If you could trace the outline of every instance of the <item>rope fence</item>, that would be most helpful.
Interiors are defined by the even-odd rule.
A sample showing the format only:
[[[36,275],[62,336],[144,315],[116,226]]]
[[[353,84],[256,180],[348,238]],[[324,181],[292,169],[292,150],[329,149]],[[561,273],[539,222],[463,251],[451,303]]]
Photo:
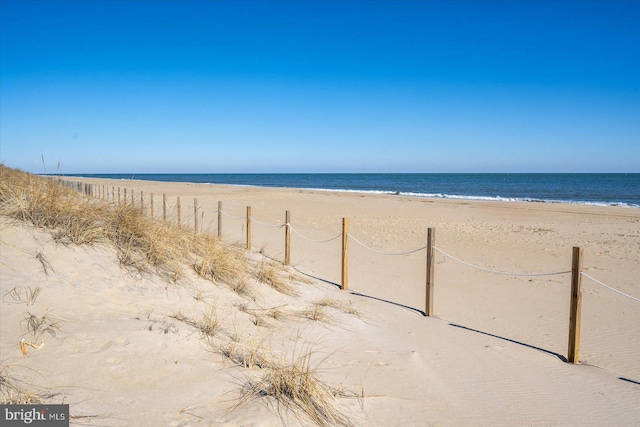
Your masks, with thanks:
[[[581,275],[588,278],[593,281],[602,286],[610,290],[623,296],[638,302],[640,302],[640,298],[637,298],[618,290],[602,282],[583,272],[581,272]]]
[[[546,276],[559,275],[571,273],[571,270],[557,272],[543,273],[519,273],[499,271],[486,268],[475,265],[455,257],[436,247],[432,248],[445,256],[451,259],[460,263],[471,267],[478,270],[495,274],[501,275],[505,275],[515,277],[539,277]]]
[[[327,243],[342,237],[342,232],[341,232],[335,236],[328,239],[322,240],[317,240],[307,237],[302,234],[296,229],[291,225],[289,224],[290,229],[296,234],[303,239],[314,243]]]
[[[289,266],[291,248],[290,235],[291,231],[301,238],[313,243],[323,244],[342,238],[342,248],[341,257],[342,263],[340,289],[348,290],[348,244],[350,239],[365,249],[375,253],[387,256],[401,256],[413,254],[426,250],[426,292],[424,316],[434,316],[434,283],[435,252],[456,262],[483,272],[514,277],[538,277],[571,274],[571,289],[569,331],[568,362],[579,363],[580,328],[582,296],[582,276],[626,298],[640,303],[640,298],[632,296],[602,282],[582,271],[583,250],[579,247],[573,247],[571,270],[537,273],[523,273],[503,271],[480,266],[454,256],[435,246],[435,229],[429,227],[427,235],[427,244],[416,249],[400,252],[388,252],[376,249],[366,244],[348,232],[348,219],[343,217],[341,233],[327,239],[313,239],[304,235],[292,225],[289,211],[285,211],[285,223],[270,224],[258,220],[251,215],[251,207],[247,206],[246,216],[232,215],[222,210],[222,202],[219,200],[217,209],[213,211],[218,216],[218,237],[222,238],[222,216],[238,220],[246,220],[246,248],[251,251],[252,221],[266,228],[285,228],[285,247],[284,264]],[[116,204],[135,204],[133,189],[128,193],[126,187],[122,193],[120,188],[108,187],[70,181],[63,181],[66,186],[90,196],[104,199]],[[201,230],[204,223],[205,210],[198,205],[198,201],[194,198],[192,215],[185,217],[188,223],[191,217],[194,222],[194,232],[198,234],[198,214],[200,214]],[[183,226],[181,214],[180,196],[172,209],[173,213],[177,214],[177,224]],[[162,219],[167,222],[167,195],[162,195]],[[152,192],[149,197],[150,216],[154,218],[154,197]],[[145,196],[140,190],[140,210],[144,213]]]
[[[361,246],[371,251],[382,255],[393,256],[399,256],[412,254],[426,249],[427,246],[420,247],[420,248],[404,252],[400,252],[396,253],[388,252],[381,251],[368,246],[357,239],[357,238],[350,234],[348,234],[349,237]]]

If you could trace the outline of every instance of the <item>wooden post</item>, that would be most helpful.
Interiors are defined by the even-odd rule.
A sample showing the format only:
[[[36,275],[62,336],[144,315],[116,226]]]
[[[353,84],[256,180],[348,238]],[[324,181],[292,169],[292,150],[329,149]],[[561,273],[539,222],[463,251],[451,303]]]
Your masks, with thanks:
[[[198,232],[198,203],[197,198],[194,198],[194,233],[197,234]]]
[[[290,226],[290,211],[287,210],[285,213],[285,254],[284,265],[289,265],[290,263],[290,231],[291,233]]]
[[[569,335],[568,344],[568,363],[579,364],[579,359],[580,335],[582,294],[581,281],[582,261],[583,249],[580,247],[573,247],[572,256],[571,294],[570,313]]]
[[[133,209],[134,205],[134,191],[132,188],[131,193],[131,206]]]
[[[150,193],[150,217],[153,218],[154,216],[154,212],[153,197],[153,193]]]
[[[177,196],[177,221],[178,225],[181,225],[181,211],[180,196]]]
[[[124,195],[123,197],[125,207],[127,203],[127,190],[128,189],[124,188]]]
[[[433,309],[434,301],[434,257],[433,246],[435,242],[435,228],[428,228],[427,239],[427,254],[426,277],[426,293],[425,312],[425,316],[432,316],[434,313]]]
[[[143,215],[144,213],[144,195],[142,189],[140,192],[140,211]]]
[[[342,225],[342,261],[341,284],[341,290],[348,290],[348,218],[343,218]]]
[[[247,210],[246,219],[247,223],[246,224],[246,249],[249,250],[251,249],[251,207],[247,205]]]
[[[221,238],[222,230],[222,201],[218,201],[218,224],[217,222],[218,230],[218,238]]]
[[[167,205],[166,198],[166,194],[163,194],[163,221],[166,221],[166,209]]]
[[[121,189],[122,188],[118,187],[118,204],[121,204]]]

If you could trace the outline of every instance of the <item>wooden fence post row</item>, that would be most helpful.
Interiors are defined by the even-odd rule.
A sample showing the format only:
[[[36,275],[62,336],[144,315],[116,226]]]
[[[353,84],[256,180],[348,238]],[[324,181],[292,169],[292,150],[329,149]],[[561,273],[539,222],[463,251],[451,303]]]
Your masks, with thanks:
[[[572,247],[571,287],[570,310],[567,363],[579,364],[581,322],[583,249],[579,247]],[[426,260],[426,291],[424,316],[434,316],[434,295],[435,283],[434,279],[435,265],[435,228],[428,228],[427,233]],[[349,290],[348,275],[348,243],[349,223],[348,218],[342,218],[341,282],[339,287],[343,290]],[[64,185],[75,189],[88,195],[110,199],[108,188],[104,186],[100,187],[96,184],[89,184],[78,182],[64,181]],[[291,213],[287,210],[285,214],[285,244],[284,265],[290,265],[291,259]],[[246,249],[251,251],[252,243],[252,227],[251,206],[247,206],[246,221]],[[199,224],[198,213],[198,199],[194,198],[194,231],[196,235],[204,222],[204,210],[202,213],[202,220]],[[218,201],[217,230],[218,239],[222,237],[222,201]],[[167,221],[167,195],[163,194],[162,202],[163,220]],[[177,196],[177,221],[181,226],[181,209],[180,196]],[[150,216],[154,217],[154,208],[153,193],[150,193]],[[141,209],[144,213],[144,194],[141,190],[140,195]],[[111,197],[115,203],[116,197],[115,187],[111,187]],[[121,188],[117,187],[117,202],[121,203]],[[124,203],[127,204],[127,189],[124,188]],[[135,204],[133,190],[131,190],[131,205]]]

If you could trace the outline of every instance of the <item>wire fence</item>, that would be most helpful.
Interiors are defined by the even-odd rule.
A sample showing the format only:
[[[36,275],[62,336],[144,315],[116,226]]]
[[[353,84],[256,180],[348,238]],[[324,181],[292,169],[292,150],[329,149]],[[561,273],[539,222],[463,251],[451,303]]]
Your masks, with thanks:
[[[313,243],[324,244],[342,238],[342,278],[341,289],[347,289],[348,271],[348,242],[351,240],[366,250],[385,256],[403,256],[425,251],[427,255],[427,298],[424,314],[428,316],[432,314],[433,299],[433,273],[435,252],[464,266],[488,273],[516,277],[539,277],[571,274],[571,284],[572,288],[569,349],[569,361],[577,364],[578,360],[579,326],[581,305],[581,278],[584,277],[623,297],[636,302],[640,302],[640,298],[635,297],[603,282],[582,271],[582,248],[574,248],[571,270],[535,273],[503,271],[485,267],[463,260],[434,245],[430,237],[426,245],[410,250],[398,252],[389,252],[373,248],[348,232],[348,220],[344,217],[342,232],[325,239],[316,239],[306,236],[293,226],[289,219],[289,211],[285,223],[269,223],[258,220],[250,214],[251,208],[247,205],[247,214],[242,216],[233,215],[222,210],[222,202],[218,202],[218,209],[211,211],[218,215],[218,237],[222,235],[222,216],[232,219],[246,221],[246,228],[243,224],[246,235],[247,249],[251,249],[251,224],[255,223],[263,227],[286,230],[285,264],[289,263],[290,244],[289,233],[292,232],[300,238]],[[112,187],[110,193],[108,187],[78,182],[66,181],[66,185],[88,195],[105,199],[120,204],[127,203],[127,189],[121,192],[120,188]],[[204,218],[205,210],[197,206],[197,199],[194,199],[193,214],[185,217],[186,219],[193,218],[195,224],[194,233],[202,232],[198,228],[198,216]],[[171,209],[170,216],[176,217],[178,224],[182,225],[180,197],[177,197],[177,202]],[[162,204],[163,220],[167,221],[167,198],[164,194]],[[144,211],[145,198],[140,191],[140,208]],[[153,193],[149,198],[150,213],[153,217]],[[134,193],[130,191],[130,204],[134,205]],[[429,229],[430,236],[433,229]]]

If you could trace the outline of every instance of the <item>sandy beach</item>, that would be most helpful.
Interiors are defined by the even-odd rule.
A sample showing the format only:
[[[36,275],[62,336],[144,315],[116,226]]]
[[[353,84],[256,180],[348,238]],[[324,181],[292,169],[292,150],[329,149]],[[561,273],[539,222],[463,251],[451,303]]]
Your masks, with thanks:
[[[311,349],[322,380],[346,393],[335,400],[352,425],[361,426],[560,425],[636,425],[640,419],[640,303],[583,276],[580,364],[566,363],[569,322],[570,278],[572,246],[584,248],[583,272],[625,294],[640,299],[640,209],[551,203],[485,202],[339,192],[88,178],[80,180],[108,190],[111,201],[119,188],[139,205],[142,190],[147,213],[153,193],[154,217],[162,218],[162,198],[166,195],[168,221],[176,221],[178,196],[183,227],[194,228],[194,197],[200,230],[218,232],[218,202],[222,202],[222,239],[245,245],[247,205],[251,207],[252,255],[284,260],[286,210],[291,214],[291,268],[305,279],[297,282],[295,297],[267,290],[249,299],[191,275],[172,285],[153,275],[133,275],[120,266],[115,251],[106,245],[78,246],[56,244],[48,233],[3,219],[1,226],[0,313],[0,359],[33,391],[46,389],[72,407],[73,425],[133,426],[248,425],[310,425],[304,415],[277,406],[270,398],[254,399],[236,408],[242,385],[257,369],[236,366],[214,351],[185,318],[200,318],[214,304],[227,332],[241,335],[246,343],[260,344],[286,359]],[[424,247],[429,226],[436,231],[434,316],[425,318],[426,251],[397,255]],[[303,316],[256,320],[256,313],[276,307],[299,313],[323,299],[338,301],[326,322]],[[349,290],[341,290],[341,240],[342,218],[349,220]],[[38,337],[28,331],[26,313],[49,318],[54,325]],[[23,356],[19,345],[22,339],[46,345]],[[28,299],[28,290],[42,289],[34,300]]]

